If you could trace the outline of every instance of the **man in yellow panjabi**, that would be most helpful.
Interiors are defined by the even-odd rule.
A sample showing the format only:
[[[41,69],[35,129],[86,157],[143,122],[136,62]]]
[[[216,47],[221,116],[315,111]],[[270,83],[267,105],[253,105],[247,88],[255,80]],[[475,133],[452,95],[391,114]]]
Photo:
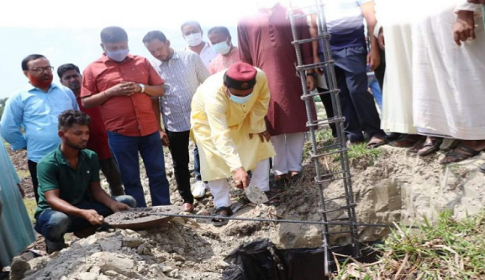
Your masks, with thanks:
[[[269,171],[270,167],[269,158],[275,155],[274,149],[270,141],[270,135],[266,130],[265,117],[267,113],[270,97],[267,81],[264,72],[246,63],[239,62],[234,64],[225,71],[220,72],[208,78],[198,89],[193,98],[192,104],[191,123],[193,135],[199,148],[202,179],[207,182],[214,197],[216,208],[216,216],[212,221],[215,226],[221,226],[227,223],[227,220],[217,218],[217,216],[226,217],[232,215],[229,193],[230,188],[227,178],[232,176],[234,183],[241,188],[249,187],[250,181],[247,170],[252,171],[251,184],[258,187],[265,192],[269,192]]]

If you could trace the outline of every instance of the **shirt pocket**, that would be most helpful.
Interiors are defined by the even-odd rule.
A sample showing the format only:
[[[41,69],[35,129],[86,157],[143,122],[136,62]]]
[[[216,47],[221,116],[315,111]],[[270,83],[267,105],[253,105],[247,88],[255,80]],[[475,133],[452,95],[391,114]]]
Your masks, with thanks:
[[[149,79],[149,75],[147,71],[143,69],[133,69],[130,74],[126,76],[127,80],[128,81],[137,83],[148,84]]]
[[[26,106],[26,114],[30,115],[31,116],[45,116],[51,114],[52,112],[51,108],[48,103],[48,100],[43,99],[41,100],[35,100],[35,97],[28,99]]]

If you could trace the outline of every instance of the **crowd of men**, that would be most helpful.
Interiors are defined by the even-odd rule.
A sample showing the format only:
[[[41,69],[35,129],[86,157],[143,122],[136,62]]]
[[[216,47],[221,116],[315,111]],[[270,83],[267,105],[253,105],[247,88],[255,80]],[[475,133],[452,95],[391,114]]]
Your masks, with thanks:
[[[47,58],[38,54],[29,55],[20,63],[29,85],[9,97],[0,124],[0,133],[14,150],[27,149],[27,158],[37,204],[35,230],[44,236],[49,253],[65,248],[64,233],[72,232],[85,237],[103,222],[103,216],[132,207],[147,207],[140,177],[140,154],[149,180],[150,198],[152,206],[171,204],[162,146],[167,146],[171,153],[176,184],[186,212],[194,211],[194,198],[204,197],[207,188],[211,190],[216,208],[213,224],[222,227],[232,213],[228,177],[241,189],[254,184],[268,195],[270,204],[278,204],[278,193],[302,176],[302,161],[307,119],[300,76],[295,75],[297,58],[293,42],[292,30],[304,38],[317,37],[319,28],[315,13],[299,17],[291,25],[287,8],[276,1],[262,1],[255,13],[240,20],[237,29],[238,46],[234,45],[228,29],[220,25],[207,31],[209,42],[204,41],[202,26],[194,20],[182,24],[181,32],[188,45],[182,50],[175,50],[163,32],[158,30],[148,32],[141,41],[153,57],[151,61],[129,52],[128,35],[122,27],[106,27],[100,33],[102,56],[82,70],[68,62],[56,68],[60,84],[53,82],[53,68]],[[479,15],[480,6],[463,0],[447,0],[440,14],[424,8],[413,22],[402,17],[406,4],[389,3],[381,0],[331,0],[325,4],[325,13],[342,109],[348,146],[363,142],[371,149],[389,143],[396,147],[410,147],[409,151],[425,156],[438,150],[443,137],[462,140],[441,160],[444,164],[464,160],[485,149],[483,119],[476,107],[482,103],[480,83],[485,80],[484,61],[479,52],[485,49],[485,34],[475,32],[475,16]],[[305,76],[307,91],[325,91],[326,72],[321,69],[308,69]],[[324,59],[322,46],[316,42],[300,45],[305,64],[319,63]],[[2,267],[33,238],[29,223],[19,223],[25,233],[2,261]],[[18,178],[5,153],[0,153],[2,172],[12,174],[8,183],[2,183],[1,188],[17,188]],[[378,82],[372,82],[372,88],[382,86],[382,108],[378,97],[381,117],[369,88],[367,70],[374,71]],[[322,94],[321,99],[329,117],[334,116],[330,95]],[[0,223],[20,213],[7,204]],[[195,184],[190,183],[189,156],[193,151]],[[100,187],[100,169],[109,183],[110,195]],[[269,184],[270,169],[274,171],[274,184]],[[196,145],[192,152],[189,147],[190,138]]]

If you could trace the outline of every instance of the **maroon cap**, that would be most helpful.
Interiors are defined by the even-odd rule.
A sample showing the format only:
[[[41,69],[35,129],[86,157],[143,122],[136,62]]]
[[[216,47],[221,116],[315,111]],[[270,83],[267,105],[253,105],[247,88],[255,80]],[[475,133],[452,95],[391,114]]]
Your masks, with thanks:
[[[228,88],[232,88],[242,90],[253,88],[256,82],[256,77],[257,71],[252,65],[242,62],[237,62],[229,67],[224,76],[224,83]]]

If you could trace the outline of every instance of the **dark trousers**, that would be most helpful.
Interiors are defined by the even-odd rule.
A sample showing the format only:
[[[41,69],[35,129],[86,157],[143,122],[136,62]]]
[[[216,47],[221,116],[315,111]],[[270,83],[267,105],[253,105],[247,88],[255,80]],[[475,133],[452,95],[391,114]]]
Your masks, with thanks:
[[[386,136],[384,131],[380,129],[380,119],[374,101],[373,97],[368,91],[368,86],[366,70],[367,56],[367,50],[363,47],[352,47],[332,52],[335,63],[335,70],[338,88],[340,89],[340,99],[342,108],[342,112],[345,117],[345,131],[348,139],[354,141],[360,141],[364,140],[363,130],[369,137],[376,135]]]
[[[385,54],[385,50],[384,52],[381,48],[379,51],[380,55],[380,64],[374,71],[376,79],[377,79],[382,92],[384,91],[383,85],[385,72],[386,65]]]
[[[126,136],[115,132],[107,131],[109,144],[120,170],[122,179],[126,194],[135,198],[138,207],[147,207],[140,178],[139,152],[143,160],[149,181],[149,185],[152,202],[152,206],[165,205],[170,205],[169,183],[166,176],[164,160],[163,147],[159,132],[144,136]]]
[[[39,233],[43,235],[46,241],[47,247],[47,251],[50,252],[60,250],[65,247],[64,240],[64,234],[67,232],[71,232],[84,229],[91,226],[91,223],[85,219],[77,216],[71,216],[61,212],[48,208],[47,208],[36,217],[36,223],[34,229]],[[105,205],[93,200],[87,200],[75,206],[80,209],[93,209],[100,215],[105,217],[113,213],[112,210]],[[132,208],[137,206],[134,198],[126,195],[115,197],[113,199],[119,202],[126,204]]]
[[[321,93],[320,98],[324,106],[326,113],[328,119],[333,118],[335,114],[334,113],[334,109],[332,104],[331,95],[332,94],[322,94]],[[333,122],[330,126],[332,133],[332,137],[337,137],[337,133],[336,126]],[[323,92],[328,90],[321,88],[317,87],[318,92]],[[327,82],[328,80],[328,75],[327,77]]]
[[[124,195],[124,192],[122,184],[120,171],[118,166],[114,159],[113,158],[109,158],[107,159],[99,160],[101,170],[105,176],[107,181],[108,182],[110,191],[112,196],[119,196]]]
[[[37,204],[39,200],[38,187],[37,167],[37,163],[30,160],[28,160],[28,165],[29,173],[30,173],[33,186],[33,190],[35,197],[36,202]]]
[[[174,171],[175,178],[180,195],[184,201],[184,203],[194,203],[194,198],[191,192],[190,183],[189,160],[189,135],[190,131],[176,132],[166,130],[170,142],[169,149],[172,156]]]
[[[194,172],[196,177],[196,181],[200,181],[202,180],[200,170],[200,162],[198,148],[196,145],[193,151],[194,159]]]

